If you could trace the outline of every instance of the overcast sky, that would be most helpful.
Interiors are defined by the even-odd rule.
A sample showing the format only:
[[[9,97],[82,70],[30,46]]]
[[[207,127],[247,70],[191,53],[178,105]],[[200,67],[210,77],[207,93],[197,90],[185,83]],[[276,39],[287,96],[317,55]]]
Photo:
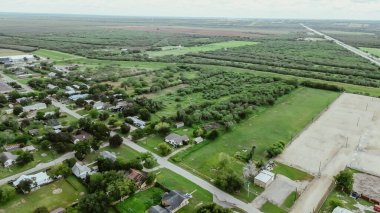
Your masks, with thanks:
[[[0,12],[44,13],[79,14],[113,15],[132,16],[165,16],[188,17],[226,17],[249,18],[285,18],[316,19],[357,19],[380,20],[380,0],[0,0]]]

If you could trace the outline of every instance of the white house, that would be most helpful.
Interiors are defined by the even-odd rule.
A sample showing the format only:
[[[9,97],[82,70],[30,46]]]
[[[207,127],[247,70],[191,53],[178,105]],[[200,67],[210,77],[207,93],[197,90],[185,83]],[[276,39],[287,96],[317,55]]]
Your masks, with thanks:
[[[91,169],[85,165],[81,165],[79,162],[75,162],[77,163],[72,167],[72,171],[75,176],[79,178],[84,179],[89,175],[93,174],[92,173]]]
[[[175,133],[173,133],[169,134],[169,135],[165,137],[165,142],[169,143],[170,144],[175,147],[183,146],[183,144],[189,142],[189,139],[187,135],[182,136]]]
[[[99,110],[105,109],[106,104],[104,102],[98,101],[93,104],[93,108]]]
[[[32,190],[36,190],[37,189],[41,186],[49,183],[53,181],[50,177],[46,172],[41,172],[36,174],[30,175],[21,175],[18,179],[13,182],[13,184],[16,188],[20,183],[21,181],[26,180],[32,180]]]
[[[270,185],[270,184],[275,178],[275,174],[267,170],[262,170],[254,179],[254,183],[259,186],[263,188],[265,188]]]

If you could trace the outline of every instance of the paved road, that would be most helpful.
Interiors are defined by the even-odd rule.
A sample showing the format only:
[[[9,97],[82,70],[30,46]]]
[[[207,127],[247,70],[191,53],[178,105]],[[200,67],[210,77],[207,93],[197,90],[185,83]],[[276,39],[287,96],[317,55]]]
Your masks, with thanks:
[[[10,181],[16,179],[22,175],[26,175],[29,174],[42,170],[49,168],[58,164],[59,164],[65,160],[69,159],[74,157],[74,152],[69,152],[52,161],[45,163],[41,163],[39,164],[35,167],[17,174],[10,176],[0,180],[0,186],[6,184]]]
[[[157,160],[158,164],[162,167],[164,167],[176,173],[193,182],[199,186],[213,194],[213,196],[217,198],[218,201],[227,203],[231,205],[241,209],[249,213],[260,213],[260,211],[255,208],[250,204],[244,202],[221,190],[204,180],[196,176],[176,165],[168,161],[168,158],[159,156],[156,154],[149,151],[126,138],[123,138],[123,144],[126,145],[139,152],[148,152],[152,153]],[[36,167],[18,174],[12,176],[4,179],[0,180],[0,186],[2,182],[4,184],[11,180],[15,179],[23,174],[29,174],[40,170],[45,169],[60,163],[65,160],[74,157],[74,153],[70,152],[51,162],[36,166]],[[57,107],[59,107],[62,111],[67,113],[78,119],[82,118],[82,116],[66,107],[67,106],[55,100],[52,100],[52,104]],[[16,82],[22,86],[25,90],[29,91],[33,91],[33,89],[26,85],[20,83],[3,74],[2,75],[6,81],[12,81]],[[111,135],[117,134],[115,132],[111,132]]]
[[[380,66],[380,60],[378,59],[377,59],[370,54],[360,50],[356,48],[346,44],[338,40],[320,32],[313,29],[303,24],[300,25],[311,31],[323,37],[328,40],[333,41],[337,44],[358,55],[366,59],[379,66]]]

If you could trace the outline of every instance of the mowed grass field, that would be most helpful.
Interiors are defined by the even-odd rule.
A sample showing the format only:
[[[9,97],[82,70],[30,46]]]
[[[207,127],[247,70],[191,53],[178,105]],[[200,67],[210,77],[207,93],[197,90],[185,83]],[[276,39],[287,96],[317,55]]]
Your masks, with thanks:
[[[61,61],[68,60],[72,59],[83,58],[83,57],[67,53],[57,51],[42,49],[40,49],[35,51],[34,50],[33,54],[37,55],[37,56],[49,58],[56,61]]]
[[[25,195],[19,194],[15,195],[13,199],[0,207],[0,212],[33,212],[36,208],[41,207],[46,207],[50,211],[51,211],[59,207],[69,207],[72,203],[77,201],[81,194],[85,193],[85,189],[83,186],[76,178],[72,177],[67,181],[64,179],[59,180],[47,185],[43,186],[38,190]],[[53,194],[53,190],[62,188],[62,192]]]
[[[0,56],[9,56],[18,55],[22,55],[27,54],[21,51],[9,49],[6,49],[0,48]]]
[[[225,153],[231,156],[232,167],[238,174],[242,174],[243,164],[232,157],[237,153],[245,154],[244,150],[250,150],[254,144],[256,148],[254,160],[266,159],[266,150],[270,145],[282,141],[286,144],[301,131],[309,123],[317,116],[332,102],[339,96],[339,93],[302,87],[281,98],[280,98],[274,106],[260,109],[257,113],[246,120],[233,126],[232,130],[222,135],[214,141],[198,145],[201,147],[195,146],[176,155],[172,158],[180,162],[180,165],[187,169],[192,171],[211,181],[215,176],[213,169],[219,161],[219,157],[221,153]]]
[[[378,57],[380,57],[380,48],[372,48],[360,47],[360,49],[364,51],[369,53]]]
[[[129,161],[137,158],[137,157],[141,154],[127,146],[123,145],[117,148],[109,147],[102,148],[97,151],[88,154],[84,160],[87,163],[91,163],[95,161],[100,156],[100,152],[105,151],[113,152],[116,154],[117,158],[119,158],[125,161]]]
[[[144,191],[136,193],[136,194],[130,197],[124,201],[116,205],[118,212],[123,213],[136,213],[145,212],[152,206],[157,205],[161,202],[161,198],[164,193],[165,192],[161,189],[156,187],[152,187]]]
[[[225,42],[221,42],[204,45],[191,47],[186,47],[170,49],[159,51],[149,51],[147,52],[149,56],[154,57],[159,57],[169,55],[183,55],[187,53],[201,52],[208,51],[212,51],[225,48],[230,48],[249,45],[253,45],[257,44],[257,42],[245,41],[227,41]]]

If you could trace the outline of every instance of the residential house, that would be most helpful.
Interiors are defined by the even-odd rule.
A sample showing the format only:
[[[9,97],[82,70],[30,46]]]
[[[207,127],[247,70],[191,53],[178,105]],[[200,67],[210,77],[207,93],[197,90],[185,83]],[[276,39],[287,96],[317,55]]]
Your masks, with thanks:
[[[26,97],[20,97],[22,98],[18,98],[17,97],[16,102],[19,103],[30,100],[30,98]]]
[[[118,102],[117,102],[116,106],[109,108],[113,111],[116,112],[120,112],[126,108],[127,108],[133,105],[133,103],[130,103],[126,101],[120,101]]]
[[[0,160],[4,167],[6,167],[6,168],[11,166],[15,163],[18,156],[19,155],[15,155],[9,152],[2,152],[0,156]]]
[[[48,106],[44,103],[37,103],[35,104],[23,107],[23,110],[24,112],[35,111],[43,109],[46,109],[47,107]]]
[[[51,119],[46,122],[47,124],[48,125],[52,127],[55,133],[60,133],[63,127],[57,119]]]
[[[134,126],[141,128],[145,128],[146,123],[145,122],[145,121],[139,119],[138,117],[134,116],[133,117],[131,116],[126,117],[132,120]]]
[[[81,132],[73,137],[73,143],[75,144],[81,141],[84,141],[89,139],[92,138],[92,135],[84,131],[81,131]]]
[[[30,175],[22,175],[16,180],[12,183],[16,188],[20,183],[21,181],[26,180],[31,180],[32,182],[32,191],[36,190],[37,189],[41,186],[52,182],[54,180],[47,174],[46,170],[45,172],[40,172],[36,174]]]
[[[172,213],[176,212],[185,206],[189,204],[189,200],[191,197],[191,195],[185,194],[179,191],[175,190],[171,190],[170,192],[166,192],[163,196],[161,201],[161,205],[157,205],[152,207],[147,211],[150,213]]]
[[[48,77],[52,78],[56,77],[57,74],[54,72],[50,72],[49,74],[48,72]]]
[[[69,96],[69,99],[73,101],[75,101],[79,99],[84,99],[88,97],[90,95],[86,94],[75,94],[77,95],[73,95]]]
[[[93,108],[98,110],[102,110],[106,108],[106,103],[99,101],[98,101],[93,104]]]
[[[47,87],[49,89],[54,89],[58,87],[52,84],[48,84]]]
[[[65,89],[65,94],[72,95],[77,93],[74,88],[73,88],[70,86],[66,86]]]
[[[196,137],[195,139],[194,137],[194,141],[197,145],[198,144],[204,141],[205,140],[201,137]]]
[[[180,128],[184,127],[184,122],[178,122],[174,125],[176,125],[176,128]]]
[[[254,179],[254,183],[259,186],[263,188],[265,188],[269,186],[274,180],[275,178],[275,174],[267,170],[262,170]]]
[[[83,165],[78,162],[76,162],[74,166],[73,166],[71,170],[72,170],[73,174],[77,177],[81,179],[85,179],[87,176],[92,174],[93,173],[89,167],[85,165]]]
[[[183,146],[185,142],[186,143],[189,142],[189,139],[187,135],[183,136],[179,135],[175,133],[173,133],[169,134],[169,135],[165,137],[165,141],[175,147]]]
[[[22,148],[23,151],[28,152],[33,152],[37,150],[33,145],[28,145],[30,146],[26,146]]]
[[[113,161],[116,161],[117,157],[115,153],[113,152],[106,151],[102,151],[101,153],[100,151],[100,156],[106,159],[109,159]]]
[[[5,151],[8,151],[6,152],[18,149],[21,147],[21,144],[17,143],[19,144],[9,144],[4,146]]]
[[[141,171],[134,169],[130,169],[128,173],[127,172],[127,176],[130,180],[135,181],[139,189],[146,187],[146,182],[148,177],[148,173],[143,171]]]
[[[6,83],[4,82],[0,82],[0,93],[3,94],[8,93],[14,90],[13,88]]]

